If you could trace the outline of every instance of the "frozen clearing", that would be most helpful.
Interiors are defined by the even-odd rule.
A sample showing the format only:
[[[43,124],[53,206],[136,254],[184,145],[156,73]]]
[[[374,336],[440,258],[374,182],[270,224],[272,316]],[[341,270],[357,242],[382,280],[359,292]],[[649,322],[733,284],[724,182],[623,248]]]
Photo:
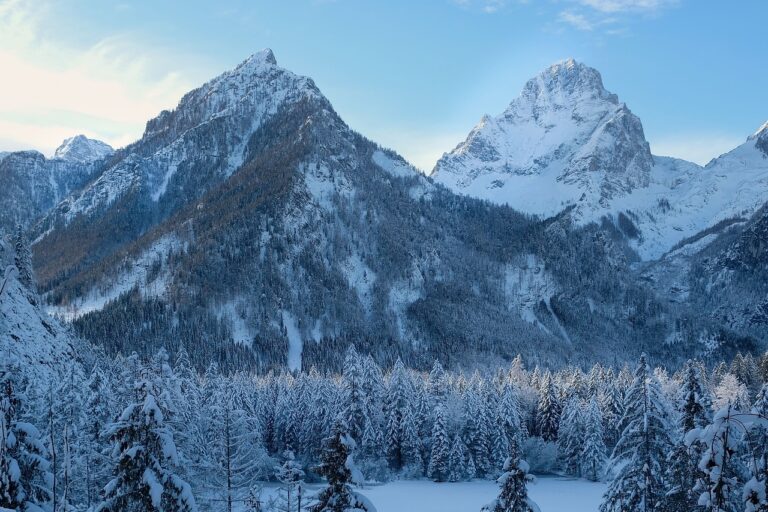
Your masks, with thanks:
[[[495,482],[478,480],[470,482],[443,483],[422,480],[418,481],[396,481],[381,485],[373,485],[354,489],[369,499],[379,512],[477,512],[498,495],[499,488]],[[537,477],[536,483],[529,486],[529,495],[539,506],[542,512],[597,512],[606,488],[606,484],[553,476]],[[264,498],[276,494],[276,488],[272,486],[265,488]],[[312,493],[317,492],[322,486],[311,485],[308,490]]]
[[[446,483],[436,483],[429,481],[398,481],[359,490],[371,500],[379,512],[479,512],[482,506],[488,503],[498,495],[499,488],[495,482],[478,480],[470,482]],[[606,488],[605,484],[557,477],[540,477],[535,484],[529,485],[529,495],[539,506],[542,512],[597,512]]]

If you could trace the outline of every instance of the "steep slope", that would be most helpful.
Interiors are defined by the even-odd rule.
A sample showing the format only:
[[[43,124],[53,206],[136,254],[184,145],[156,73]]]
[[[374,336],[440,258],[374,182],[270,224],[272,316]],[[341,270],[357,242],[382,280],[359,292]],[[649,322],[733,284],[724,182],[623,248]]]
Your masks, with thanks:
[[[600,75],[596,70],[570,60],[554,65],[527,83],[521,95],[498,118],[485,117],[464,142],[438,162],[432,174],[435,179],[457,192],[512,206],[520,211],[546,217],[571,207],[571,218],[580,225],[607,218],[623,232],[643,260],[657,259],[686,239],[729,219],[749,217],[761,205],[768,192],[767,129],[763,127],[742,145],[704,167],[675,158],[651,157],[640,121],[615,96],[604,89]]]
[[[112,149],[104,143],[79,136],[67,140],[58,148],[54,157],[48,160],[38,151],[23,151],[0,154],[0,181],[4,184],[0,191],[0,230],[11,231],[17,221],[26,226],[32,224],[72,192],[83,186],[96,171],[102,160],[111,154]]]
[[[633,282],[616,229],[573,228],[564,217],[542,222],[503,207],[456,195],[418,173],[402,159],[350,130],[311,81],[278,67],[271,52],[264,51],[184,97],[177,108],[149,122],[143,139],[120,151],[87,187],[63,201],[38,227],[35,259],[41,286],[55,311],[74,319],[77,330],[113,351],[152,350],[162,344],[173,350],[182,340],[200,365],[214,360],[225,365],[329,365],[351,341],[387,364],[399,355],[413,365],[427,365],[435,355],[452,365],[472,366],[521,352],[538,361],[632,358],[639,351],[663,352],[663,308],[643,285]]]
[[[0,277],[0,353],[4,362],[18,364],[26,375],[32,380],[41,384],[40,389],[44,389],[47,384],[53,384],[68,364],[77,365],[80,360],[88,357],[89,347],[72,335],[70,330],[45,313],[36,294],[23,286],[16,278],[17,273],[14,264],[14,252],[10,243],[0,237],[0,268],[4,269]]]

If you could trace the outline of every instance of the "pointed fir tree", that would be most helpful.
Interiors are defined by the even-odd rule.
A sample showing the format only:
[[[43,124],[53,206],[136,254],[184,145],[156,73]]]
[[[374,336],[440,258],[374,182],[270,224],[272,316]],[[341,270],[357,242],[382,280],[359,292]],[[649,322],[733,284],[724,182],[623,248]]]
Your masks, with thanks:
[[[30,246],[23,228],[21,224],[17,224],[14,240],[14,247],[15,251],[14,262],[18,272],[18,281],[30,290],[34,291],[35,287]]]
[[[444,482],[448,480],[449,476],[450,450],[446,419],[446,413],[445,406],[441,404],[435,409],[435,419],[433,427],[431,445],[431,455],[429,460],[428,473],[428,477],[437,482]]]
[[[546,441],[555,441],[557,438],[561,413],[561,408],[556,388],[549,373],[547,373],[544,378],[539,401],[537,406],[536,419],[539,435]]]
[[[468,453],[465,445],[460,435],[456,434],[454,437],[449,455],[449,470],[448,481],[452,482],[456,482],[473,479],[475,475],[473,467],[471,473],[468,464]]]
[[[584,438],[580,461],[581,476],[591,481],[598,481],[601,477],[606,459],[606,448],[603,439],[602,414],[596,397],[593,396],[585,410],[586,415],[584,423]]]
[[[52,500],[50,464],[40,432],[36,427],[23,419],[26,406],[18,369],[10,366],[9,362],[5,361],[0,368],[0,509],[23,511],[42,511]]]
[[[642,355],[625,400],[625,411],[622,424],[626,425],[612,455],[612,462],[618,468],[618,473],[610,484],[600,508],[600,512],[653,512],[662,510],[666,488],[663,479],[663,470],[667,455],[672,446],[668,413],[668,409],[657,381],[650,371],[644,354]]]
[[[679,510],[694,510],[698,502],[698,495],[694,490],[697,480],[701,476],[698,467],[702,454],[701,444],[696,443],[690,444],[686,443],[686,434],[695,429],[704,427],[709,421],[711,417],[711,401],[707,392],[704,388],[699,367],[689,360],[683,370],[683,379],[678,402],[678,410],[679,416],[676,435],[677,439],[674,448],[670,451],[665,469],[665,478],[668,489],[665,499],[665,510],[672,512]]]
[[[342,381],[343,391],[342,418],[346,425],[349,435],[359,444],[368,421],[367,414],[367,398],[363,378],[362,361],[353,345],[350,345],[346,353],[343,365]]]
[[[163,391],[156,387],[149,369],[142,370],[142,378],[135,385],[136,400],[128,405],[115,423],[108,426],[107,433],[113,444],[112,457],[115,463],[114,475],[103,491],[103,500],[97,508],[97,512],[192,512],[198,510],[189,485],[174,473],[172,469],[178,462],[178,456],[171,431],[166,427],[164,414],[156,397]]]
[[[333,435],[323,441],[322,463],[317,467],[317,472],[327,480],[327,486],[318,493],[315,504],[310,507],[310,512],[375,512],[375,508],[368,499],[352,490],[352,484],[361,481],[362,475],[354,463],[353,454],[355,447],[355,442],[345,431],[342,423],[337,421]]]
[[[768,512],[768,383],[764,383],[758,393],[752,411],[757,418],[756,425],[748,435],[753,452],[750,467],[752,475],[745,485],[742,494],[745,505],[745,512]]]
[[[583,420],[583,406],[578,398],[574,397],[567,401],[565,406],[562,412],[557,441],[558,447],[558,455],[561,466],[566,474],[573,476],[579,476],[581,467],[583,444],[585,437],[585,426]]]
[[[498,498],[482,508],[482,512],[539,512],[539,507],[528,497],[527,484],[535,480],[529,473],[529,467],[526,461],[520,459],[518,445],[513,442],[510,448],[510,453],[504,464],[502,474],[497,480],[501,489]]]
[[[742,497],[740,491],[743,484],[742,476],[746,473],[738,456],[741,445],[747,433],[746,422],[746,415],[737,411],[732,405],[728,404],[716,413],[711,424],[702,429],[695,429],[687,434],[687,442],[699,442],[705,448],[698,466],[702,474],[694,489],[700,493],[697,504],[709,512],[740,512],[742,505]]]

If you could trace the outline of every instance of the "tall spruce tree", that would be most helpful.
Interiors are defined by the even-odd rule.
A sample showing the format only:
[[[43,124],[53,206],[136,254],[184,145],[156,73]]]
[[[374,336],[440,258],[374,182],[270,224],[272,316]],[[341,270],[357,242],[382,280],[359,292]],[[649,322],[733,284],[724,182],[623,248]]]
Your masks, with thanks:
[[[601,478],[606,459],[606,449],[604,441],[602,422],[602,414],[596,397],[593,396],[585,409],[584,428],[584,439],[580,462],[581,476],[591,481],[597,481]]]
[[[39,430],[24,417],[27,406],[20,375],[18,368],[11,366],[9,361],[0,366],[0,509],[6,509],[22,511],[42,511],[52,501],[50,463],[47,457],[47,452]]]
[[[431,455],[429,460],[428,473],[428,477],[437,482],[446,482],[449,478],[450,448],[446,420],[446,411],[444,405],[439,404],[435,411],[435,419],[433,427],[431,445]]]
[[[108,426],[107,433],[113,444],[114,476],[104,489],[104,498],[97,508],[98,512],[195,512],[197,508],[190,486],[172,471],[179,459],[173,439],[173,433],[166,427],[164,413],[156,397],[162,393],[154,381],[150,370],[146,367],[142,372],[142,377],[135,385],[135,401],[128,405],[115,423]]]
[[[616,476],[610,484],[600,508],[601,512],[653,512],[662,510],[666,489],[663,479],[663,470],[667,455],[672,446],[668,408],[656,379],[649,370],[645,355],[642,355],[634,375],[634,379],[626,395],[623,422],[625,427],[612,455],[612,463],[619,468]]]
[[[317,467],[317,472],[327,480],[327,486],[318,493],[316,503],[309,508],[310,512],[375,512],[375,508],[368,499],[353,490],[351,484],[362,480],[362,475],[354,464],[353,454],[355,447],[355,441],[345,432],[343,423],[337,422],[333,435],[323,441],[322,463]]]
[[[482,512],[539,512],[539,507],[528,497],[527,484],[535,480],[529,473],[529,466],[526,461],[520,459],[518,446],[514,441],[510,447],[510,453],[504,464],[502,474],[497,480],[501,490],[499,496],[492,502],[482,508]]]

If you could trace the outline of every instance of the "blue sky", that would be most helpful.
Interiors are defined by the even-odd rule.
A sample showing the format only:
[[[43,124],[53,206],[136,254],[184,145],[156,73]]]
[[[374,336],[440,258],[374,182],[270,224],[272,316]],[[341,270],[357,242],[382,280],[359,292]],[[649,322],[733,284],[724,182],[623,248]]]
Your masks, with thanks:
[[[641,118],[653,151],[703,162],[739,144],[768,118],[766,97],[768,41],[765,36],[768,2],[757,0],[733,2],[700,0],[329,0],[137,2],[0,0],[0,69],[5,70],[0,85],[0,150],[35,148],[49,154],[65,136],[82,132],[120,146],[140,137],[146,120],[163,108],[173,108],[182,94],[263,48],[272,48],[281,66],[312,77],[349,125],[381,144],[392,147],[424,169],[430,169],[440,154],[453,148],[485,113],[499,114],[520,91],[526,80],[554,62],[571,56],[600,70],[607,88],[618,95]]]

